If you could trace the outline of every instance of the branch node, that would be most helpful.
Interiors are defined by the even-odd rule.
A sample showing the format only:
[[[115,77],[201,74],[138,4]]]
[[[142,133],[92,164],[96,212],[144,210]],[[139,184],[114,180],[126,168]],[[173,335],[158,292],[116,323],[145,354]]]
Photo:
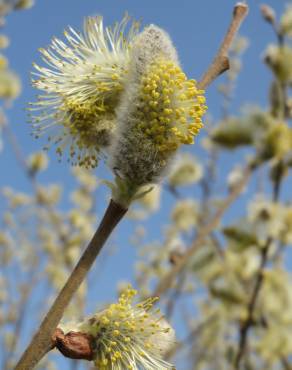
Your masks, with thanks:
[[[226,34],[216,55],[213,61],[204,74],[200,82],[199,83],[199,87],[204,90],[207,87],[220,75],[224,72],[229,69],[228,52],[242,22],[246,16],[248,12],[248,5],[242,2],[240,2],[235,5],[233,12],[233,16],[230,25]]]
[[[234,17],[238,17],[238,16],[242,17],[246,15],[248,11],[248,5],[246,3],[242,2],[238,2],[235,6],[233,11],[233,15]]]

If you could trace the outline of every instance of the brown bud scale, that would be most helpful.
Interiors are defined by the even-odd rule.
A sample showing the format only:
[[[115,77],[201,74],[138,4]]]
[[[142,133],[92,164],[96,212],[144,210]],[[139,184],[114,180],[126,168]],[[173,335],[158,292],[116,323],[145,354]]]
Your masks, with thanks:
[[[66,334],[62,330],[57,328],[52,338],[55,347],[66,357],[73,359],[81,359],[91,361],[94,359],[94,350],[93,352],[94,344],[94,339],[91,335],[79,332],[74,332],[72,331]]]

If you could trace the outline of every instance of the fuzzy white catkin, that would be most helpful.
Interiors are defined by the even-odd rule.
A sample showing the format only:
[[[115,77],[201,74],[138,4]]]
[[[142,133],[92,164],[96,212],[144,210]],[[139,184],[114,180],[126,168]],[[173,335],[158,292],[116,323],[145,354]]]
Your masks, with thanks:
[[[153,62],[158,59],[162,57],[173,62],[178,65],[179,63],[177,53],[168,34],[160,28],[154,25],[150,25],[141,33],[136,37],[133,47],[132,58],[132,73],[137,73],[137,77],[141,78],[142,74],[145,73],[145,69]]]
[[[162,58],[178,63],[176,51],[167,33],[156,26],[151,25],[138,35],[133,43],[132,49],[131,62],[129,68],[128,80],[123,97],[116,113],[118,125],[116,136],[111,149],[111,166],[121,178],[134,183],[138,186],[142,186],[151,182],[157,182],[161,177],[166,165],[165,161],[160,159],[154,144],[150,139],[138,133],[134,128],[137,123],[137,113],[139,106],[141,78],[151,64],[157,59]]]

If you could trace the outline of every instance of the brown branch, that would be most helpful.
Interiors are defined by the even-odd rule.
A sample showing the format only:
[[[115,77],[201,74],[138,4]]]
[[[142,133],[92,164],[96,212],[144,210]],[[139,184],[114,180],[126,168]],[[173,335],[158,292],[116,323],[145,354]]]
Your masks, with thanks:
[[[248,13],[248,6],[244,3],[240,2],[235,5],[233,13],[232,21],[217,53],[212,63],[204,74],[201,80],[198,85],[200,89],[204,89],[210,85],[218,76],[224,72],[229,69],[229,65],[228,52],[233,40],[237,33],[242,22]]]
[[[291,370],[292,368],[290,365],[289,361],[288,360],[288,359],[283,357],[282,359],[281,357],[281,363],[284,370]]]
[[[26,370],[33,369],[38,362],[44,357],[46,353],[50,351],[52,347],[52,335],[61,319],[66,308],[74,295],[85,278],[87,274],[106,241],[115,227],[123,217],[127,210],[122,207],[111,200],[109,205],[99,227],[75,268],[71,274],[63,288],[60,292],[40,326],[37,332],[16,366],[14,370]]]
[[[210,234],[217,226],[221,219],[224,213],[235,200],[239,195],[245,186],[249,179],[253,169],[249,164],[243,171],[243,176],[241,181],[234,187],[232,192],[227,196],[223,204],[217,211],[210,221],[203,228],[194,241],[192,245],[184,254],[173,268],[166,275],[158,284],[152,296],[160,296],[168,290],[176,276],[182,271],[189,261],[190,259],[202,245],[206,239]]]
[[[185,281],[186,279],[186,274],[184,273],[182,273],[179,278],[177,284],[176,289],[175,289],[166,306],[165,313],[165,315],[169,322],[171,321],[171,318],[174,312],[174,309],[177,302],[178,302],[183,290]]]
[[[264,281],[264,271],[268,261],[268,256],[273,239],[272,237],[268,237],[266,241],[264,246],[261,251],[261,260],[259,268],[255,280],[255,284],[247,308],[247,316],[245,320],[241,323],[240,327],[238,348],[234,364],[234,370],[240,370],[240,364],[246,350],[249,332],[254,322],[254,313],[256,306]],[[279,198],[281,181],[281,177],[274,182],[273,193],[273,201],[277,202]]]
[[[254,312],[260,291],[262,287],[264,279],[264,271],[268,258],[268,254],[270,246],[272,242],[272,238],[268,238],[264,247],[261,252],[261,261],[259,269],[257,274],[253,292],[252,293],[247,309],[247,318],[241,323],[240,330],[239,338],[238,351],[235,360],[235,370],[239,370],[241,361],[246,349],[248,336],[249,331],[253,324],[254,320],[253,315],[254,317]]]

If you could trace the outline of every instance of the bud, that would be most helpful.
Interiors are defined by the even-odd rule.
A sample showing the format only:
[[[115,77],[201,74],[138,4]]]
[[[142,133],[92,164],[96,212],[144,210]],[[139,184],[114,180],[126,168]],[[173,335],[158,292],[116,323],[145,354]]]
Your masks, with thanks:
[[[279,29],[281,34],[290,37],[292,37],[292,5],[290,4],[289,4],[286,9],[280,20]]]
[[[170,171],[169,179],[168,179],[170,187],[175,187],[179,186],[190,185],[196,183],[201,179],[203,175],[203,171],[202,167],[198,161],[196,157],[188,153],[183,153],[177,157]]]
[[[261,158],[268,160],[272,158],[282,159],[291,152],[292,148],[292,130],[285,122],[280,122],[272,126],[268,131],[260,144],[260,154]]]
[[[141,192],[146,191],[145,195],[138,199],[139,204],[143,207],[150,212],[158,211],[160,204],[161,190],[161,186],[158,184],[150,184],[143,187],[142,186]]]
[[[61,329],[56,329],[56,330],[52,339],[54,346],[66,357],[73,359],[83,359],[88,361],[93,360],[94,356],[93,345],[94,340],[93,336],[78,332],[70,332],[65,335]]]
[[[0,54],[0,70],[2,70],[6,69],[8,65],[8,61],[6,57],[4,55]]]
[[[0,98],[5,99],[14,99],[18,97],[21,91],[21,85],[20,81],[18,77],[15,73],[11,71],[6,69],[2,70],[0,68]]]
[[[0,36],[0,49],[3,49],[8,47],[9,45],[9,40],[7,36],[2,34]]]
[[[243,180],[244,175],[243,168],[239,166],[236,166],[228,175],[227,180],[228,188],[231,193],[238,185],[238,184],[242,182]],[[246,189],[245,187],[244,192]]]
[[[234,149],[240,146],[248,145],[252,144],[253,136],[253,131],[251,126],[245,123],[246,122],[234,117],[231,117],[221,122],[216,126],[214,128],[211,132],[210,136],[213,142],[227,149]]]
[[[198,206],[196,202],[194,200],[190,199],[184,199],[186,200],[178,201],[176,204],[172,212],[171,217],[173,221],[174,224],[178,230],[187,232],[192,230],[193,229],[194,229],[197,224],[199,215]]]
[[[273,72],[278,80],[283,83],[288,84],[292,84],[292,66],[291,62],[292,58],[292,48],[287,45],[280,47],[276,45],[269,45],[266,51],[265,55],[264,60]]]
[[[37,153],[33,153],[28,159],[28,164],[29,170],[32,175],[34,175],[38,172],[43,171],[47,168],[48,164],[48,158],[45,152],[37,152]]]
[[[275,22],[276,17],[274,9],[268,5],[264,4],[263,3],[260,7],[261,13],[264,19],[269,23],[274,24]]]
[[[177,265],[182,259],[184,255],[183,254],[180,250],[172,250],[169,255],[169,261],[171,265]]]
[[[15,6],[15,9],[27,9],[31,8],[34,4],[34,0],[19,0]]]

